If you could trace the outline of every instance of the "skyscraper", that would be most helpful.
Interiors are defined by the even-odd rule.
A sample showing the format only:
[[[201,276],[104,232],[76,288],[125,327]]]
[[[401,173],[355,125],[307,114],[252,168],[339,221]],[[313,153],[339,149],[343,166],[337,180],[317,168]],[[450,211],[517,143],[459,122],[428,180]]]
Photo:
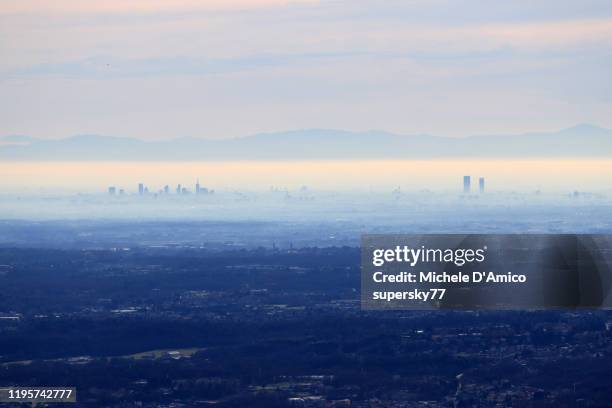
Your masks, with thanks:
[[[469,176],[464,176],[463,179],[463,190],[464,194],[469,194],[471,190],[471,177]]]
[[[140,195],[144,194],[144,185],[143,183],[139,183],[138,186],[138,191]]]
[[[485,179],[484,177],[480,177],[479,180],[479,191],[482,195],[485,191]]]
[[[199,178],[198,178],[195,185],[195,192],[196,194],[200,194],[200,187]]]
[[[181,194],[182,191],[181,184],[178,184],[176,189],[176,193],[179,194]]]
[[[109,186],[108,189],[108,194],[111,195],[115,195],[116,193],[116,187],[114,186]]]

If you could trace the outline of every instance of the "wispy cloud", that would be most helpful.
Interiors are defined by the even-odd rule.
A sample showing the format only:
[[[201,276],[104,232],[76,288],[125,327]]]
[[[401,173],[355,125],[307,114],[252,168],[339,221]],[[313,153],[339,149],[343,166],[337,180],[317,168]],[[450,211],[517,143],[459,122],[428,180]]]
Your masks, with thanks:
[[[266,54],[247,56],[236,58],[216,59],[192,57],[164,57],[141,59],[122,59],[110,56],[96,56],[82,60],[53,64],[41,64],[10,71],[3,72],[3,76],[7,78],[31,78],[47,76],[65,78],[87,78],[98,79],[139,78],[161,76],[200,75],[208,75],[221,74],[260,68],[265,68],[295,64],[303,64],[312,61],[340,59],[366,55],[365,53],[333,52],[303,54]]]
[[[296,127],[381,128],[401,133],[428,132],[452,134],[515,132],[563,127],[576,122],[594,122],[612,128],[609,72],[612,65],[612,3],[601,0],[557,0],[496,2],[477,0],[467,3],[448,0],[387,1],[361,0],[308,1],[258,0],[251,1],[137,0],[100,2],[25,0],[0,4],[0,120],[6,132],[63,135],[87,132],[153,137],[200,134],[204,122],[208,133],[230,136]]]
[[[3,2],[0,6],[0,14],[32,14],[65,13],[71,14],[80,13],[111,13],[115,14],[146,12],[158,12],[194,10],[230,10],[247,9],[270,6],[280,6],[311,2],[317,0],[149,0],[145,1],[139,0],[116,0],[94,1],[66,0],[21,0],[14,2]]]

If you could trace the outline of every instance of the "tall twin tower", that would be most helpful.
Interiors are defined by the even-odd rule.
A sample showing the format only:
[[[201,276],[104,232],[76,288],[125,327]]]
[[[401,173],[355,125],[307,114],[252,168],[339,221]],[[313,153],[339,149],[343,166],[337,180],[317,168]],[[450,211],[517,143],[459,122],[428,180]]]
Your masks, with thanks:
[[[464,194],[470,194],[471,192],[471,176],[464,176],[463,179],[463,190]],[[481,194],[485,192],[485,178],[483,177],[479,177],[479,191]]]

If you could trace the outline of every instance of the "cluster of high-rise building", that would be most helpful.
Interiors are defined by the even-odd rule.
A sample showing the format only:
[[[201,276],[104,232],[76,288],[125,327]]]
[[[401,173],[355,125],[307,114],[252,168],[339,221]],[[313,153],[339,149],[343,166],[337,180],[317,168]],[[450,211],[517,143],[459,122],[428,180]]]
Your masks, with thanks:
[[[213,190],[201,186],[198,178],[195,184],[193,192],[197,195],[203,194],[204,195],[213,193]],[[472,185],[471,181],[472,177],[466,174],[463,178],[463,194],[471,194]],[[181,184],[177,184],[176,188],[173,189],[176,194],[181,195],[186,195],[192,193],[190,189]],[[108,186],[108,195],[114,195],[118,194],[121,195],[125,194],[124,189],[119,189],[114,186]],[[148,187],[143,183],[138,183],[138,195],[145,195],[151,193]],[[481,195],[485,192],[485,177],[478,177],[478,190]],[[154,194],[159,195],[169,195],[171,190],[169,185],[166,185]],[[275,191],[273,188],[271,191]]]
[[[156,192],[151,192],[148,186],[141,182],[142,183],[138,183],[138,195],[146,195],[151,193],[157,195],[165,195],[170,194],[171,189],[169,185],[166,185],[161,189]],[[213,190],[209,190],[209,189],[200,185],[199,178],[195,184],[193,192],[198,195],[202,194],[204,195],[213,193]],[[178,184],[174,190],[176,194],[186,195],[192,193],[192,190],[180,184]],[[108,195],[114,195],[118,194],[121,195],[125,194],[125,191],[114,186],[108,186]]]
[[[108,190],[109,195],[114,195],[118,194],[120,195],[124,195],[125,193],[124,189],[116,189],[118,188],[114,186],[110,186],[109,185]]]
[[[470,194],[471,192],[471,176],[467,175],[463,177],[463,193],[466,194]],[[485,178],[483,177],[479,177],[478,182],[479,193],[483,194],[485,191]]]

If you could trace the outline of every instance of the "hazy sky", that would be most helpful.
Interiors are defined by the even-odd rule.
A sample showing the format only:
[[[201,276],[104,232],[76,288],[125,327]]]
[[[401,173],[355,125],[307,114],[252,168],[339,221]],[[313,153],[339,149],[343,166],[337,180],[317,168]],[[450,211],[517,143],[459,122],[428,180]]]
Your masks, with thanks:
[[[381,129],[401,133],[430,133],[453,136],[547,130],[554,130],[585,121],[612,128],[612,3],[608,0],[479,1],[429,0],[417,1],[371,0],[329,1],[253,0],[130,0],[126,1],[38,0],[5,0],[0,3],[0,135],[21,134],[49,138],[88,133],[155,139],[187,136],[216,138],[298,128],[324,127],[354,130]]]

